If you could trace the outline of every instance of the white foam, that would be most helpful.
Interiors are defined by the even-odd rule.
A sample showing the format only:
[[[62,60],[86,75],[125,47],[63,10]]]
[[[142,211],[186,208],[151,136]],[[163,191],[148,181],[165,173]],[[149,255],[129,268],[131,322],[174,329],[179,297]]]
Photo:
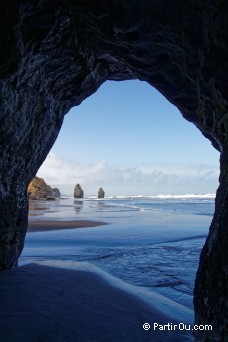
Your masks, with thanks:
[[[105,198],[101,200],[110,199],[195,199],[193,198],[198,199],[196,198],[203,199],[213,199],[217,196],[214,194],[179,194],[175,195],[169,194],[161,194],[157,195],[134,195],[130,196],[126,195],[114,196],[105,196]],[[95,196],[90,196],[85,199],[96,199],[97,201],[97,197]]]
[[[97,200],[101,201],[108,200],[117,199],[115,200],[122,199],[215,199],[216,195],[217,194],[174,194],[176,195],[168,194],[159,194],[157,195],[123,195],[109,196],[105,196],[105,198],[99,198],[98,199],[96,195],[90,195],[80,199],[75,199],[72,197],[64,197],[64,199],[68,199],[81,200],[79,201],[86,200]]]

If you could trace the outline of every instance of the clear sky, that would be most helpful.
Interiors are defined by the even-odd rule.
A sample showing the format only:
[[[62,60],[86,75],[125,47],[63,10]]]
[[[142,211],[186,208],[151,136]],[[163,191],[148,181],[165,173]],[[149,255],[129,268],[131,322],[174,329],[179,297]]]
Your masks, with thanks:
[[[97,194],[98,188],[102,186],[107,196],[118,195],[134,195],[210,193],[215,193],[218,184],[219,168],[219,154],[195,126],[184,119],[176,107],[171,104],[157,91],[146,83],[138,81],[126,81],[122,82],[107,82],[100,87],[97,92],[84,101],[80,106],[72,108],[65,118],[60,134],[46,160],[38,172],[38,176],[43,177],[48,184],[60,188],[61,193],[72,195],[75,184],[80,183],[86,195]]]

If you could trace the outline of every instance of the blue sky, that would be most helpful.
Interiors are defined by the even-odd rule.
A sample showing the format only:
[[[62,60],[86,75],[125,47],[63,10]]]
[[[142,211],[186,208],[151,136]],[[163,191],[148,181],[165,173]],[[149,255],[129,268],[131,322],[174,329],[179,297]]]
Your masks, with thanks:
[[[74,185],[79,182],[83,188],[86,195],[96,194],[99,187],[103,186],[107,195],[143,195],[164,194],[215,193],[218,184],[219,166],[219,154],[194,125],[183,119],[179,111],[158,92],[146,83],[138,81],[126,81],[124,82],[107,82],[100,87],[97,92],[84,101],[80,106],[72,108],[65,117],[63,125],[57,140],[43,165],[38,172],[38,176],[43,177],[48,184],[59,187],[62,193],[72,194]]]

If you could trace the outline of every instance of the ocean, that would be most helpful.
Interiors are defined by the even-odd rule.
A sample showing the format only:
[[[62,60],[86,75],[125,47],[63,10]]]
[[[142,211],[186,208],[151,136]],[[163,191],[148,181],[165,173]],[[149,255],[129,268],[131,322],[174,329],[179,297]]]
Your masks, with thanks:
[[[23,252],[19,261],[19,265],[36,262],[37,263],[69,268],[77,268],[82,265],[98,270],[111,281],[118,281],[147,296],[149,301],[150,294],[155,293],[178,307],[185,308],[189,318],[193,323],[193,293],[195,277],[199,261],[200,253],[205,241],[214,212],[214,201],[215,195],[209,195],[143,196],[121,196],[98,199],[94,196],[89,197],[82,200],[70,198],[53,201],[38,201],[30,203],[29,220],[83,220],[102,221],[108,224],[96,227],[27,233]]]

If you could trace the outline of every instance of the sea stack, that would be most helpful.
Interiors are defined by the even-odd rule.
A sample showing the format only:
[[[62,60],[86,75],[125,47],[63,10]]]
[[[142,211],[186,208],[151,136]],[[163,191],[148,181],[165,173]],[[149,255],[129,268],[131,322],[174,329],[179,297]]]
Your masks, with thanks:
[[[100,188],[99,189],[98,194],[98,198],[104,198],[105,194],[105,193],[102,187]]]
[[[84,197],[84,193],[80,185],[81,184],[77,184],[74,189],[74,198],[82,198]]]
[[[61,196],[60,192],[58,188],[52,188],[52,192],[53,196],[54,197],[58,199],[62,198],[61,197]]]

